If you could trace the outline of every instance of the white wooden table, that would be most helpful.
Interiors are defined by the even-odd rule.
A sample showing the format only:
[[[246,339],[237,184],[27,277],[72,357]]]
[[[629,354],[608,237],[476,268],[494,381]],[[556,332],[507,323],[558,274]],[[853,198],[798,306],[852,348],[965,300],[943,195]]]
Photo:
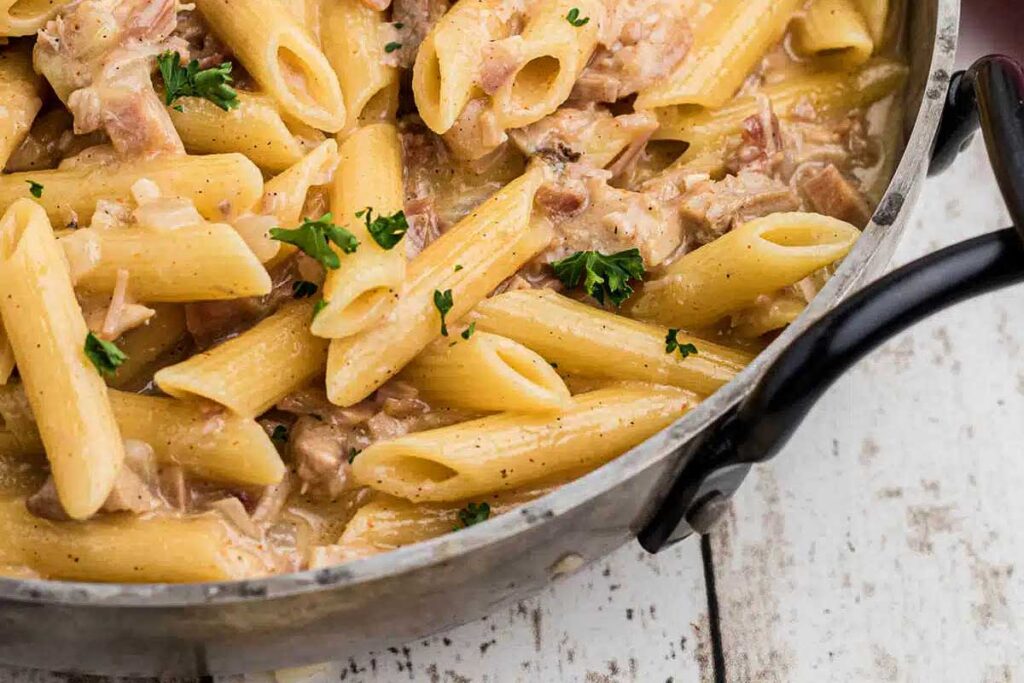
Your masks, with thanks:
[[[1024,564],[1024,468],[1024,288],[1017,288],[957,307],[887,344],[834,386],[776,461],[757,469],[737,496],[730,516],[703,545],[694,539],[652,558],[633,543],[601,562],[555,584],[535,598],[449,633],[347,661],[279,675],[280,680],[390,682],[408,680],[438,682],[583,681],[589,683],[688,681],[864,681],[983,682],[1010,681],[1024,676]],[[896,261],[900,263],[965,237],[1001,227],[1008,222],[979,143],[946,176],[929,181]],[[0,671],[3,682],[56,680],[39,672]],[[715,609],[710,610],[704,571],[705,560],[713,573]],[[721,635],[720,644],[711,640],[713,621]],[[252,682],[272,680],[269,674],[246,677]]]

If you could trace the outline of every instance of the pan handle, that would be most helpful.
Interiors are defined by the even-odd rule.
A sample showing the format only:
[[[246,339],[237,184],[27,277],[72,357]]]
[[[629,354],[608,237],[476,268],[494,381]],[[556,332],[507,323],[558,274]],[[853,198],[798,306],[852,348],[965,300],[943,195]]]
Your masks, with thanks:
[[[695,531],[703,533],[710,528],[751,465],[769,460],[784,446],[805,416],[830,385],[851,366],[888,339],[926,317],[959,302],[1024,280],[1024,69],[1009,57],[991,56],[978,61],[951,83],[950,106],[944,116],[936,157],[940,168],[970,134],[970,116],[965,113],[968,101],[983,129],[992,165],[1016,226],[959,243],[906,265],[854,294],[814,323],[781,352],[746,399],[687,448],[670,480],[660,488],[649,520],[637,536],[642,546],[653,553]]]

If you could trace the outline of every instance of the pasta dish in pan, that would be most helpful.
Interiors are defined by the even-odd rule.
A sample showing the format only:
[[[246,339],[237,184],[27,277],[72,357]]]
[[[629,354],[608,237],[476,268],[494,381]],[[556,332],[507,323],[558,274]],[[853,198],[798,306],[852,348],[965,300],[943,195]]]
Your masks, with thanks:
[[[0,0],[0,566],[5,575],[93,581],[176,582],[227,580],[332,565],[465,529],[591,471],[659,432],[736,375],[769,339],[801,313],[866,226],[895,166],[901,141],[900,100],[907,71],[900,59],[901,9],[885,0],[194,0]]]

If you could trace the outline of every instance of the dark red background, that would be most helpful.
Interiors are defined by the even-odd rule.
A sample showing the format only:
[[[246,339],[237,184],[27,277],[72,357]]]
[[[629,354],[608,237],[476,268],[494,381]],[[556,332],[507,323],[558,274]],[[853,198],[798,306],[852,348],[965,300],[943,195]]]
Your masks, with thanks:
[[[987,53],[998,52],[1012,55],[1024,61],[1024,0],[963,0],[962,13],[962,27],[958,63],[964,67],[972,60]]]

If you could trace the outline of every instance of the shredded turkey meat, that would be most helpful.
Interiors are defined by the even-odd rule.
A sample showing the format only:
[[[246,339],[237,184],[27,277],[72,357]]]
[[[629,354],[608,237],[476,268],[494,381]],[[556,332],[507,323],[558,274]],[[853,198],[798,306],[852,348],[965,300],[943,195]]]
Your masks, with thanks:
[[[120,156],[126,157],[165,152],[183,152],[184,148],[161,99],[153,88],[151,76],[155,55],[171,48],[188,54],[185,41],[170,38],[177,24],[178,0],[82,0],[68,5],[40,31],[34,53],[34,65],[49,81],[74,116],[74,130],[78,135],[104,129]]]
[[[758,172],[741,170],[740,174],[727,176],[718,182],[707,179],[693,183],[680,201],[681,216],[686,232],[692,235],[697,245],[705,244],[719,237],[738,225],[755,218],[778,212],[796,211],[801,209],[800,199],[787,184]]]
[[[860,192],[835,166],[831,164],[803,180],[799,187],[815,211],[843,220],[859,227],[867,226],[872,214],[870,205]]]
[[[614,102],[640,91],[673,72],[686,56],[692,41],[688,4],[677,0],[619,0],[609,14],[600,39],[601,45],[577,81],[573,90],[572,99],[579,102]]]
[[[402,46],[385,56],[385,60],[389,65],[405,68],[412,68],[420,45],[433,26],[449,9],[449,0],[392,0],[392,25],[397,31],[396,41]],[[369,0],[373,2],[384,0]]]

